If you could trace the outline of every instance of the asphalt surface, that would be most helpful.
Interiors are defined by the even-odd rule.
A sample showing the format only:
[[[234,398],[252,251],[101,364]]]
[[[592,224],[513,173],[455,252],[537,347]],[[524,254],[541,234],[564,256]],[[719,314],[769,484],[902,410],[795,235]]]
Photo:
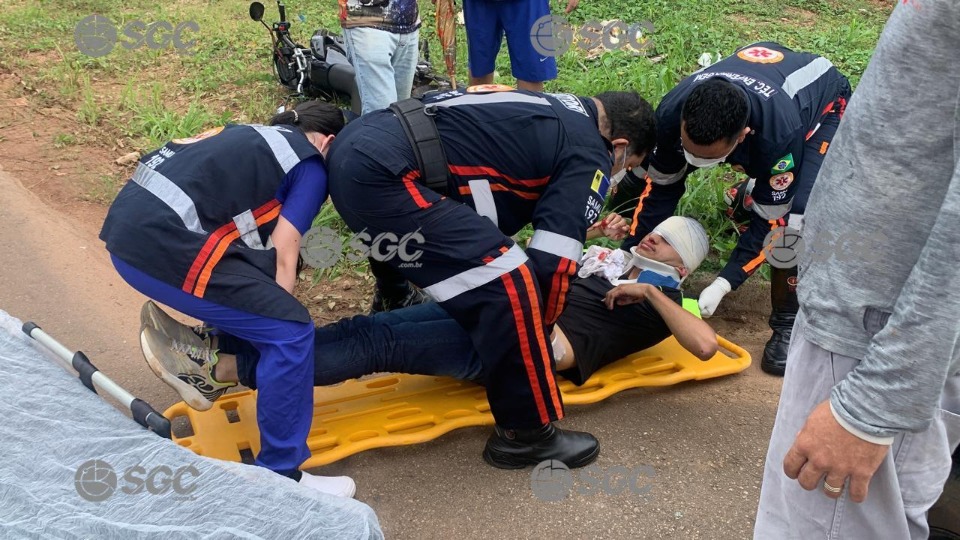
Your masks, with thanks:
[[[358,484],[357,498],[375,508],[387,538],[746,538],[751,536],[766,448],[782,380],[761,373],[755,362],[745,373],[711,381],[623,392],[597,405],[570,408],[561,428],[588,430],[599,438],[603,447],[596,466],[567,475],[544,472],[532,483],[531,470],[505,471],[489,467],[479,456],[490,430],[481,427],[458,430],[426,444],[368,451],[314,471],[323,474],[350,474]],[[70,349],[82,349],[103,371],[133,393],[162,410],[176,401],[175,393],[157,380],[142,360],[137,339],[139,308],[144,299],[117,276],[97,235],[97,219],[77,220],[54,210],[21,185],[15,178],[0,171],[0,225],[3,262],[0,266],[0,308],[23,320],[33,320]],[[758,359],[765,337],[763,327],[766,292],[760,287],[730,295],[726,319],[712,319],[719,332],[747,349]],[[563,500],[544,500],[561,497],[564,478],[573,483]]]

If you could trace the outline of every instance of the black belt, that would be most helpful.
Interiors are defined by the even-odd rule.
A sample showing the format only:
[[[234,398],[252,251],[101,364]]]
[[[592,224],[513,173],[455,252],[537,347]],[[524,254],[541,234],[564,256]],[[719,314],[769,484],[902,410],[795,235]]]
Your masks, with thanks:
[[[443,195],[447,195],[448,179],[448,165],[437,128],[431,114],[419,99],[411,98],[394,103],[389,107],[399,119],[410,142],[418,164],[420,172],[419,182],[430,189]]]

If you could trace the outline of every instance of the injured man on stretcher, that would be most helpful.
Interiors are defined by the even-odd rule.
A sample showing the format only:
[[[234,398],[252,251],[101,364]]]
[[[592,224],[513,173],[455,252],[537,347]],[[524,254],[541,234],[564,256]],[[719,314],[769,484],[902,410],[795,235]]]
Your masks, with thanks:
[[[565,307],[551,335],[558,374],[581,386],[596,370],[674,335],[683,347],[702,360],[709,360],[718,350],[716,334],[709,325],[682,307],[681,282],[700,265],[708,251],[708,238],[702,226],[693,219],[674,216],[664,221],[638,244],[619,267],[604,258],[586,261],[584,268],[598,272],[572,281]],[[446,376],[483,383],[487,377],[468,333],[436,303],[426,303],[383,313],[351,317],[316,329],[314,386],[325,386],[370,374],[383,372]],[[160,377],[177,391],[188,405],[204,411],[231,387],[238,384],[255,389],[259,352],[249,343],[213,329],[192,328],[173,319],[152,302],[146,302],[142,315],[142,343],[144,355],[167,371]]]

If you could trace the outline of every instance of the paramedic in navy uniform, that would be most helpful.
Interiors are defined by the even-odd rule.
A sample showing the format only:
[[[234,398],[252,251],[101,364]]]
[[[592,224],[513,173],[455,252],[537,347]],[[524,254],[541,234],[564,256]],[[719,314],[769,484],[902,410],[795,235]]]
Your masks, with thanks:
[[[128,283],[143,294],[214,327],[217,331],[252,343],[260,353],[263,364],[256,369],[257,417],[261,440],[256,463],[310,487],[335,495],[352,496],[356,485],[349,477],[320,477],[297,470],[310,454],[306,442],[313,414],[314,325],[306,308],[293,296],[301,235],[309,228],[327,194],[327,175],[323,157],[344,124],[341,110],[323,102],[307,102],[275,116],[269,125],[227,125],[188,139],[176,139],[142,158],[131,180],[124,186],[109,210],[100,235],[118,272]],[[167,336],[154,330],[149,301],[142,314],[141,346],[152,369],[168,383],[178,388],[194,408],[206,409],[234,383],[222,384],[209,376],[210,383],[197,388],[189,383],[213,373],[217,354],[196,347],[183,349]]]
[[[549,334],[565,304],[588,229],[599,217],[607,190],[631,166],[638,166],[654,144],[653,108],[634,92],[605,92],[593,98],[519,91],[480,93],[453,91],[410,105],[423,122],[423,111],[433,120],[443,153],[434,163],[441,172],[433,190],[425,187],[419,160],[399,115],[389,109],[370,113],[350,123],[335,141],[329,155],[331,198],[346,223],[355,231],[365,231],[372,239],[385,232],[401,237],[419,231],[424,241],[405,250],[421,252],[415,262],[394,256],[387,262],[433,298],[467,331],[481,358],[483,380],[496,426],[482,455],[489,464],[503,468],[520,468],[554,458],[573,468],[589,464],[599,453],[599,442],[590,434],[556,429],[552,422],[564,417]],[[535,233],[525,251],[509,237],[531,222]]]
[[[657,110],[657,145],[646,165],[646,175],[639,183],[641,188],[630,235],[621,246],[627,251],[674,211],[685,190],[685,179],[692,171],[726,162],[752,179],[735,185],[726,195],[733,208],[732,217],[744,216],[748,222],[727,264],[715,281],[701,293],[699,303],[703,316],[712,316],[723,296],[740,286],[765,260],[763,242],[772,229],[788,225],[800,231],[805,204],[851,93],[847,79],[825,58],[810,53],[796,52],[771,41],[746,46],[732,55],[684,79],[664,97]],[[796,292],[797,268],[771,267],[771,314],[769,323],[773,333],[765,348],[760,368],[769,373],[783,375],[791,331],[798,308]]]

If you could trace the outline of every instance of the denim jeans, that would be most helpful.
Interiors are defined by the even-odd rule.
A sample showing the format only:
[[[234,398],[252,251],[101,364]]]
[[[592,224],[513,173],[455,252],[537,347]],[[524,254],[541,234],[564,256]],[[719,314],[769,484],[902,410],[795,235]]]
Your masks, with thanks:
[[[321,386],[333,384],[370,374],[382,372],[445,376],[478,382],[482,375],[481,362],[466,331],[437,304],[428,303],[370,316],[360,315],[316,328],[314,352],[315,357],[314,386]],[[248,344],[231,336],[220,334],[218,345],[221,352],[236,355],[239,380],[247,388],[256,388],[256,369],[259,358],[258,351]]]
[[[344,40],[346,44],[348,58],[355,71],[355,76],[362,103],[362,114],[389,107],[393,103],[410,97],[417,63],[419,56],[418,44],[419,30],[404,34],[397,34],[373,28],[344,28]]]

